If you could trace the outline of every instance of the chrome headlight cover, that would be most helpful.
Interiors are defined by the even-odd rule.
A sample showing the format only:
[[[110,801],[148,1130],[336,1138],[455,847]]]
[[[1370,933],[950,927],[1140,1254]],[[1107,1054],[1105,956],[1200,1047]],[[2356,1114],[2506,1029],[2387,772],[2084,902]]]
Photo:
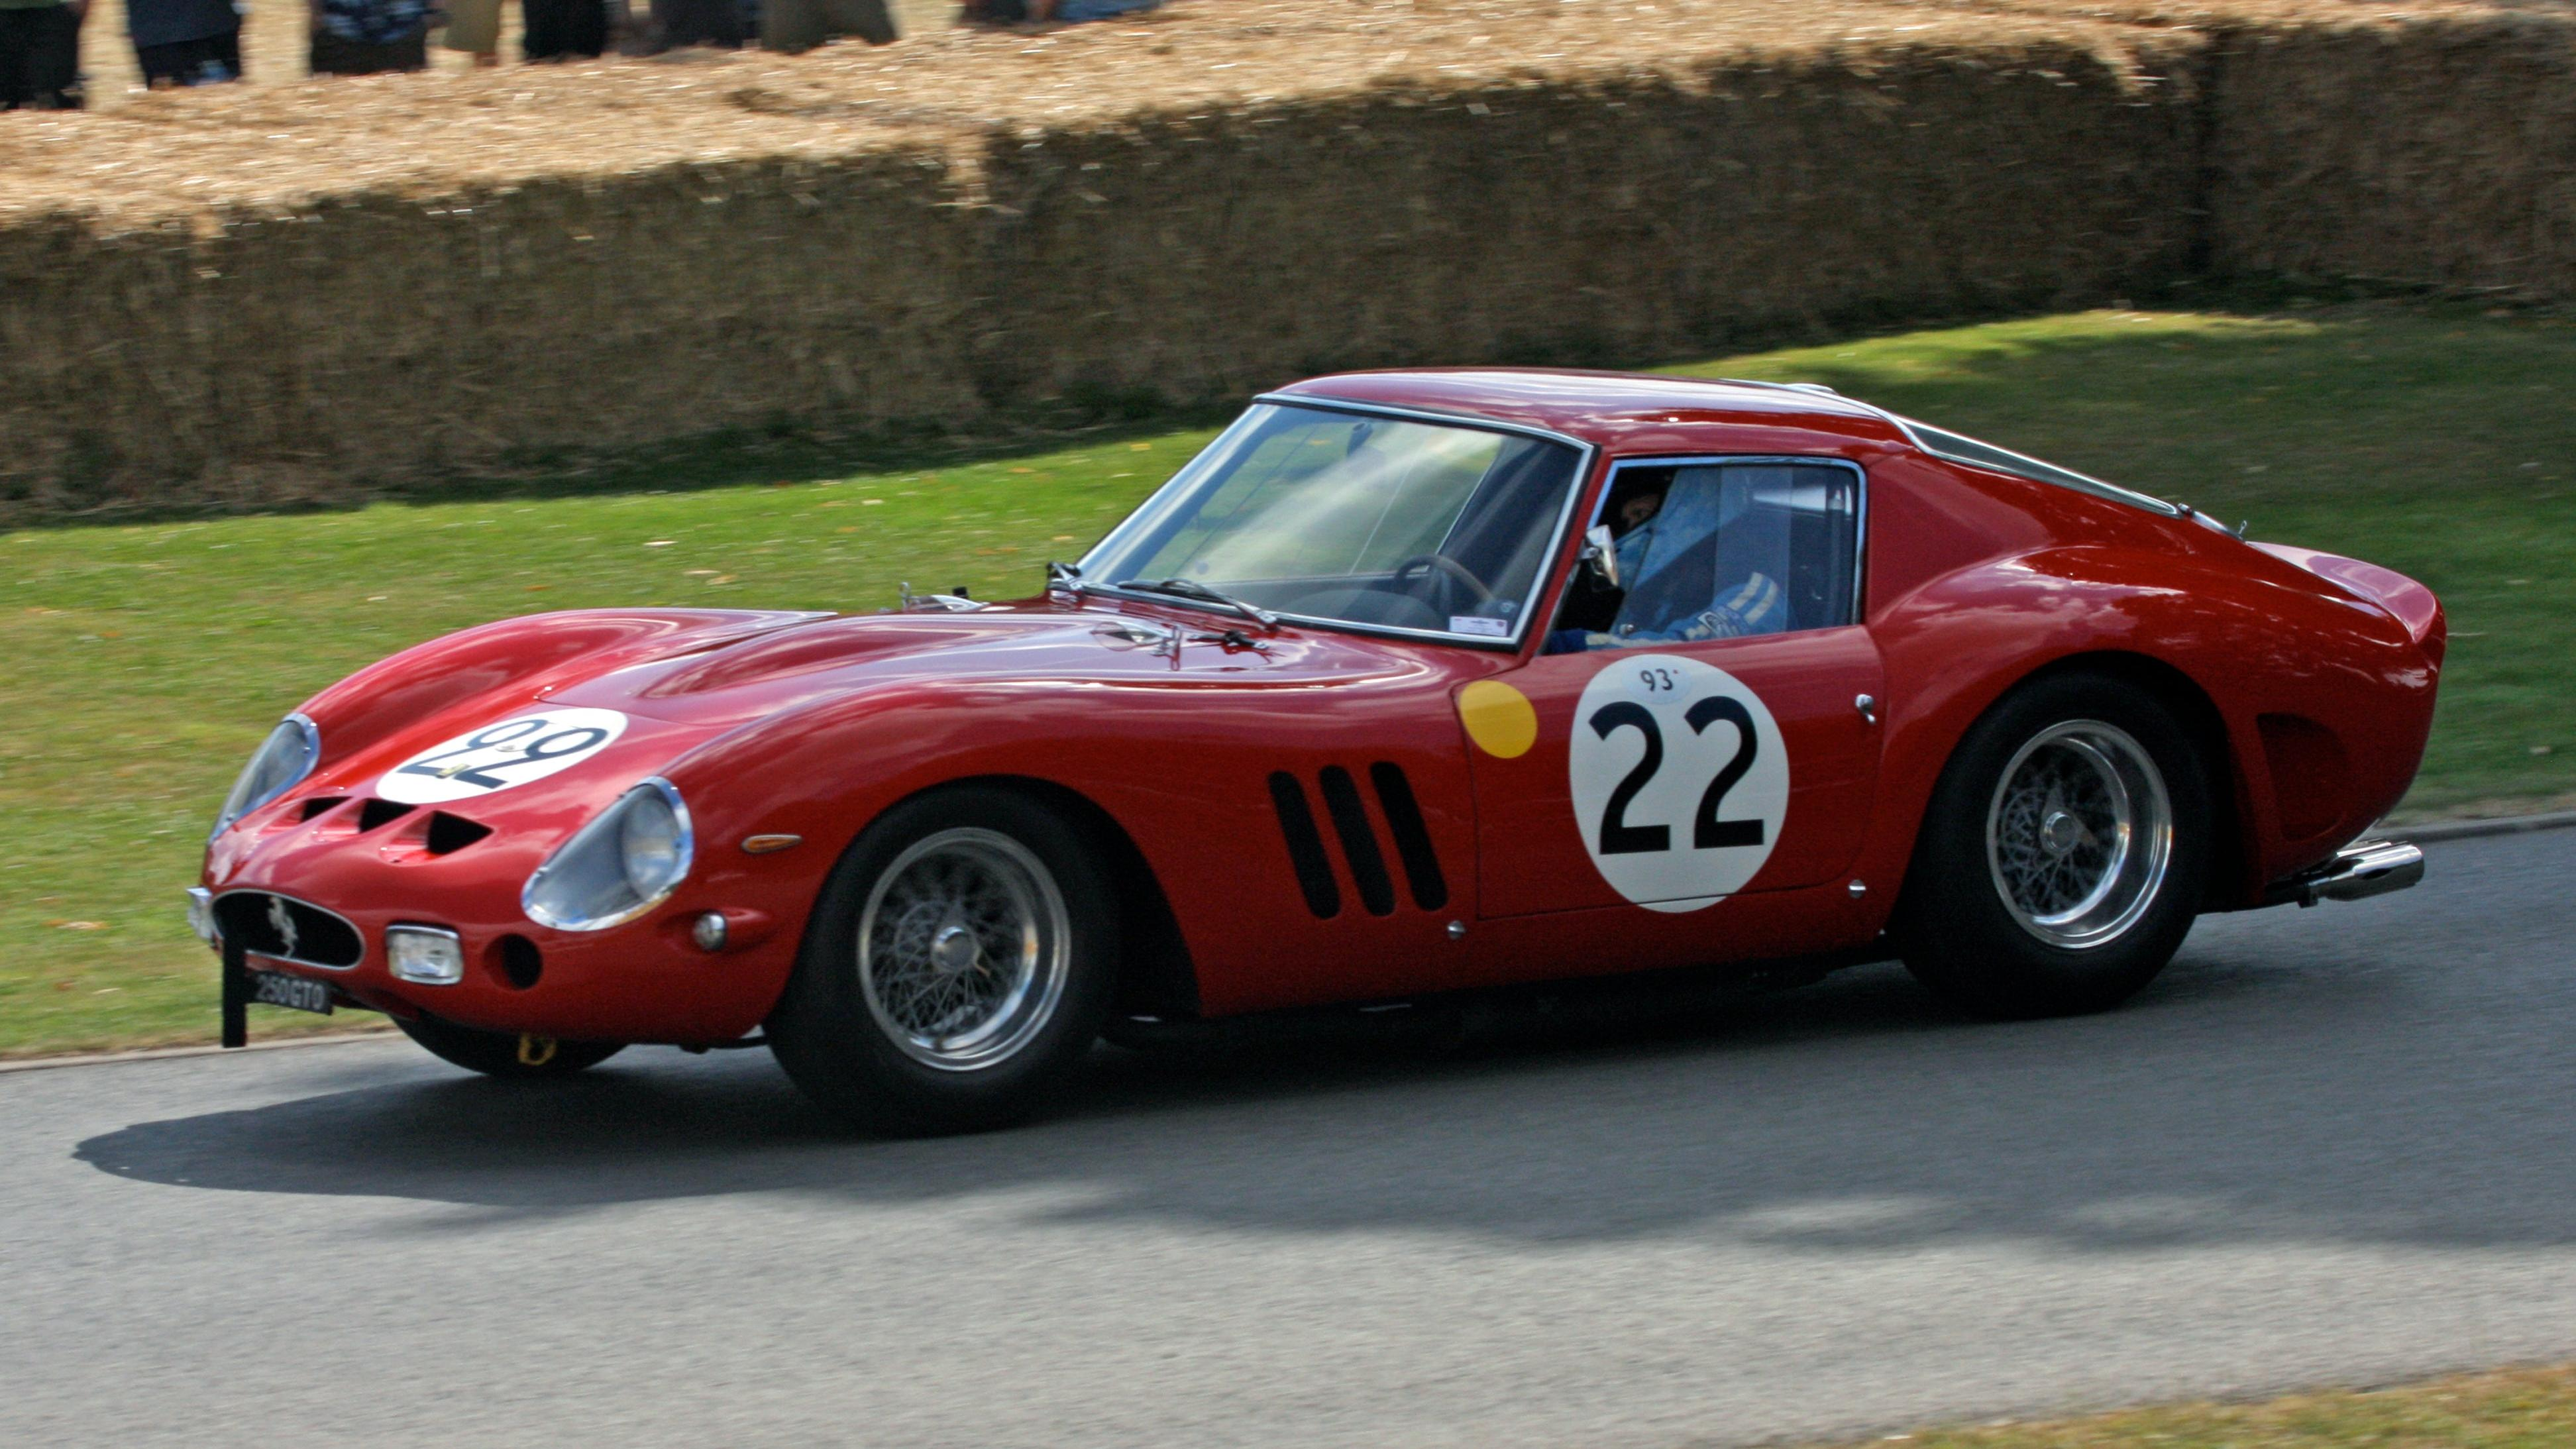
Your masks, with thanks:
[[[694,833],[688,809],[674,785],[656,776],[634,787],[588,822],[541,864],[523,887],[522,910],[532,920],[551,929],[581,932],[602,930],[631,921],[663,903],[687,876],[694,857]]]
[[[288,714],[256,749],[227,796],[209,835],[210,841],[246,815],[278,798],[310,775],[321,754],[318,726],[301,712]]]

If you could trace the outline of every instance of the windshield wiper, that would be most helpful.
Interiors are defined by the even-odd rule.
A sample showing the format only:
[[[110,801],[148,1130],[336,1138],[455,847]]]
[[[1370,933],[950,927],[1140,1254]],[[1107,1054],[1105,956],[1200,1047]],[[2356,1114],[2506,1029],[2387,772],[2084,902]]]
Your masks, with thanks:
[[[1158,581],[1141,579],[1120,581],[1115,587],[1140,591],[1160,593],[1217,604],[1234,610],[1267,629],[1276,630],[1279,621],[1276,615],[1248,602],[1184,577],[1170,577]]]

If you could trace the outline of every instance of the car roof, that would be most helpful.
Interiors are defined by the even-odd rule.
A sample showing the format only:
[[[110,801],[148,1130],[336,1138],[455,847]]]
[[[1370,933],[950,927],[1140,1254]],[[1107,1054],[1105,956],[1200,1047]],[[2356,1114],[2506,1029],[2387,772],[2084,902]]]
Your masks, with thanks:
[[[1837,452],[1914,444],[1887,414],[1874,407],[1824,391],[1779,384],[1652,374],[1533,368],[1443,368],[1351,372],[1312,378],[1277,390],[1269,396],[1398,407],[1542,429],[1566,435],[1612,452],[1739,451],[1749,442],[1742,429],[1760,429],[1771,435],[1758,444],[1767,450]],[[1782,431],[1812,435],[1795,446],[1783,446]]]

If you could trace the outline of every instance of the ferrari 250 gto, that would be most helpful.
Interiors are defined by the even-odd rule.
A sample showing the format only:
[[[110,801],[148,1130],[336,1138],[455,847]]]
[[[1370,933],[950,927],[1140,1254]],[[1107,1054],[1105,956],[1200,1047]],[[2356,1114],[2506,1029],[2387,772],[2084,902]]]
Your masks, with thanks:
[[[1010,1121],[1056,1093],[1101,1034],[1143,1020],[1181,1021],[1685,966],[1794,973],[1895,955],[1935,991],[1978,1012],[2017,1017],[2104,1009],[2138,991],[2173,955],[2198,914],[2375,894],[2421,877],[2412,846],[2358,841],[2409,786],[2426,740],[2447,635],[2428,589],[2371,563],[2245,538],[2194,510],[1807,386],[1547,371],[1429,370],[1327,376],[1268,393],[1042,593],[1008,604],[929,594],[869,616],[682,608],[585,610],[505,620],[418,645],[320,692],[276,726],[220,810],[191,914],[221,955],[226,1040],[241,1042],[246,1005],[381,1010],[439,1057],[497,1076],[561,1075],[639,1041],[709,1047],[765,1041],[799,1086],[838,1115],[884,1131],[948,1131]]]

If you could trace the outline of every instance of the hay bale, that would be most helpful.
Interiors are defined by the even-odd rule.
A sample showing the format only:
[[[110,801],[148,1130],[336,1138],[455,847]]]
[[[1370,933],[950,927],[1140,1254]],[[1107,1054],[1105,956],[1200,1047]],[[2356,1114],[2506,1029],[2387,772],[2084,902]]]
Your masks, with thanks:
[[[2576,290],[2576,11],[2547,14],[2444,15],[2224,34],[2214,72],[2213,261],[2231,272],[2363,278],[2564,298]]]
[[[2188,86],[2166,83],[2194,47],[2169,42],[2150,69],[2068,46],[1993,50],[1899,47],[1706,65],[1695,74],[1433,91],[1390,87],[1366,95],[1047,133],[992,152],[984,171],[996,207],[995,317],[979,365],[1009,395],[1058,395],[1084,386],[1192,397],[1243,392],[1328,367],[1493,360],[1628,362],[1670,357],[1788,328],[2082,303],[2178,275],[2186,242]]]
[[[1432,361],[1652,361],[1788,330],[2103,301],[2207,268],[2349,272],[2565,290],[2569,58],[2563,23],[2445,0],[2377,21],[2336,0],[2137,0],[2090,17],[2038,0],[2008,14],[1890,0],[1225,0],[1138,22],[1036,34],[956,32],[890,46],[346,81],[140,97],[110,116],[0,117],[0,437],[0,518],[145,506],[259,504],[440,480],[536,450],[627,446],[769,421],[969,420],[1040,399],[1149,393],[1173,401],[1232,396],[1322,368]]]

